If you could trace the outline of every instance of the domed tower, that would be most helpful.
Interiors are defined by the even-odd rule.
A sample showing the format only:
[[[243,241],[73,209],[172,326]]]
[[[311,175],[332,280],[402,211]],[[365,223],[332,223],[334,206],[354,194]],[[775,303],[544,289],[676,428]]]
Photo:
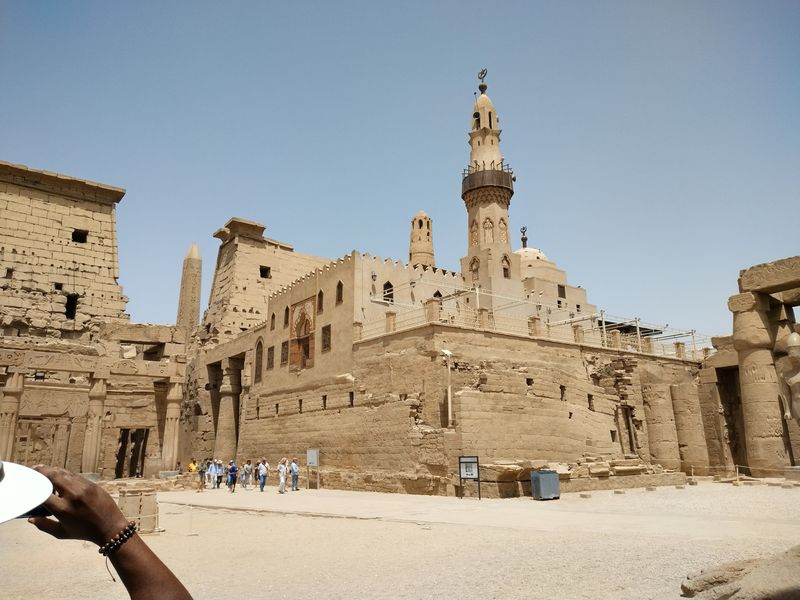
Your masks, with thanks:
[[[432,222],[429,216],[423,211],[419,211],[412,219],[411,224],[411,228],[409,254],[409,265],[413,267],[418,265],[434,267],[434,254],[432,236]]]
[[[491,100],[486,94],[487,86],[483,80],[486,74],[484,69],[480,75],[479,95],[473,105],[471,128],[469,133],[470,163],[463,173],[462,196],[468,215],[468,255],[461,260],[462,273],[467,281],[489,293],[521,293],[519,257],[512,253],[510,243],[508,210],[514,190],[514,174],[504,161],[500,148],[499,116]],[[481,300],[480,304],[487,307],[488,303]]]

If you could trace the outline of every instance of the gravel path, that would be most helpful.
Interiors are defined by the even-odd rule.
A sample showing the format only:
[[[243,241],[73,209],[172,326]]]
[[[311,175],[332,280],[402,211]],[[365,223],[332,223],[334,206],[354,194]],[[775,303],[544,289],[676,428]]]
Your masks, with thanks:
[[[629,490],[623,496],[601,491],[588,500],[568,493],[559,501],[535,502],[528,499],[478,500],[319,490],[278,496],[271,487],[266,493],[210,491],[203,494],[176,492],[160,494],[160,523],[166,532],[145,539],[186,584],[196,598],[478,598],[657,599],[678,598],[680,582],[688,572],[731,560],[767,555],[800,543],[800,488],[742,487],[707,483],[690,489]],[[23,521],[0,525],[0,563],[3,571],[0,598],[126,598],[123,587],[111,581],[95,548],[81,542],[54,542]]]

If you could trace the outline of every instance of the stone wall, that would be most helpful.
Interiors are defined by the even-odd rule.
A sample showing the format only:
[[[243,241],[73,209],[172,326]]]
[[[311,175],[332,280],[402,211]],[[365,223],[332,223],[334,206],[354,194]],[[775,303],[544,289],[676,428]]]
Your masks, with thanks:
[[[355,342],[345,378],[315,366],[276,386],[243,386],[238,460],[266,458],[273,464],[282,456],[299,458],[304,466],[306,448],[319,447],[322,455],[323,486],[431,493],[452,493],[459,454],[478,454],[483,462],[538,460],[574,463],[586,455],[607,460],[670,458],[674,469],[693,458],[678,447],[678,429],[686,426],[680,418],[676,424],[670,385],[680,386],[674,396],[698,399],[690,392],[696,363],[586,348],[577,345],[480,332],[438,325],[428,325],[386,336]],[[447,428],[447,369],[440,352],[446,348],[452,353],[450,376],[453,390],[454,428]],[[703,426],[699,419],[683,435],[689,441]],[[623,438],[633,441],[633,454]],[[621,426],[632,427],[633,433],[621,430]],[[650,439],[657,441],[651,452]]]
[[[124,312],[127,299],[117,281],[119,275],[116,240],[115,205],[124,195],[124,190],[32,170],[16,165],[0,163],[0,289],[0,330],[12,336],[31,333],[53,337],[86,338],[97,320],[128,319]]]

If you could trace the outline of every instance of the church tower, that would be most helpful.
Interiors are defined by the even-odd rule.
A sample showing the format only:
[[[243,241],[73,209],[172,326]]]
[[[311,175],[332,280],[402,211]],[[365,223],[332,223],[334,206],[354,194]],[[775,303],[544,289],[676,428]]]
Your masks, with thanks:
[[[504,161],[500,148],[500,137],[499,118],[492,102],[486,93],[487,87],[483,80],[486,74],[484,69],[480,75],[479,95],[474,104],[469,135],[470,163],[463,173],[462,196],[468,214],[468,255],[461,259],[461,269],[466,281],[487,294],[522,294],[519,257],[512,252],[510,243],[508,210],[514,190],[514,178],[512,170]],[[479,304],[490,309],[492,296],[481,297]]]
[[[202,262],[198,247],[193,242],[185,257],[183,264],[176,324],[186,329],[187,335],[191,334],[198,325],[200,313],[201,279]]]
[[[411,224],[411,229],[409,253],[409,265],[413,267],[418,265],[432,267],[434,266],[434,254],[432,236],[432,222],[429,216],[423,211],[419,211],[412,219]]]

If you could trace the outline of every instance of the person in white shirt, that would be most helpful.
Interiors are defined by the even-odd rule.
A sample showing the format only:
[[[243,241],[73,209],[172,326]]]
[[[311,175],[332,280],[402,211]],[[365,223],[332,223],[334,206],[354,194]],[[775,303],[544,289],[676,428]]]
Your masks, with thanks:
[[[257,466],[257,475],[258,473],[260,491],[263,492],[269,472],[269,463],[263,457]]]

